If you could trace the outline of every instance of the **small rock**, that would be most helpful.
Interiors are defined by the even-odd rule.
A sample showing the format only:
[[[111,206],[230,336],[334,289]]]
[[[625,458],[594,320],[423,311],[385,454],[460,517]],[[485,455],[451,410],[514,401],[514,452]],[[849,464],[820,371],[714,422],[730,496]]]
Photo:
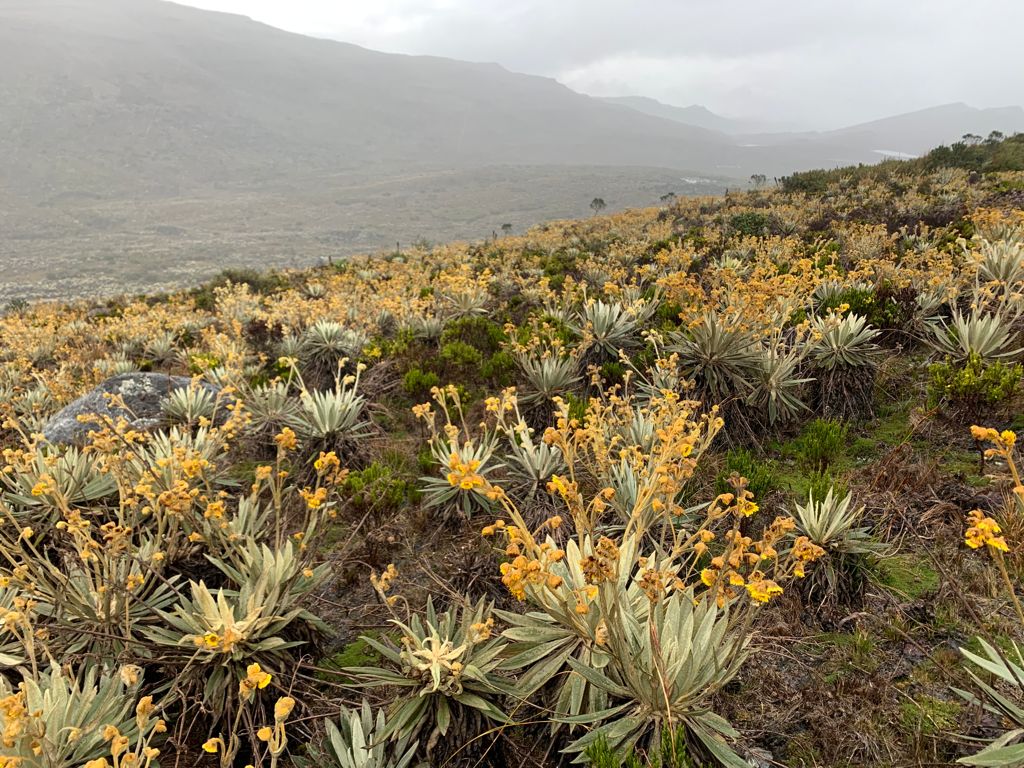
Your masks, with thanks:
[[[191,378],[157,373],[135,372],[115,376],[107,380],[91,391],[66,406],[49,420],[43,429],[43,434],[51,444],[63,444],[80,445],[85,443],[89,434],[99,428],[97,424],[79,422],[78,417],[82,415],[108,416],[114,419],[125,418],[134,430],[145,431],[158,427],[163,418],[162,407],[163,400],[174,390],[190,387]],[[112,406],[108,395],[120,396],[126,408]],[[205,382],[200,384],[216,394],[217,388]]]
[[[776,764],[774,760],[773,755],[769,750],[755,747],[748,749],[746,763],[753,768],[773,768]]]

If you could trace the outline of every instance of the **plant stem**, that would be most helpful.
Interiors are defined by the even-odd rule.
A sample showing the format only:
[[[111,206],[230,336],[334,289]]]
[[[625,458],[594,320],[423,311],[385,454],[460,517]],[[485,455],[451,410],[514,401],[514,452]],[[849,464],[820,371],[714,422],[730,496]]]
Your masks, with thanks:
[[[1003,556],[1001,552],[996,551],[995,553],[998,566],[1022,627],[1024,627],[1024,610],[1016,594],[1015,587],[1008,573]]]

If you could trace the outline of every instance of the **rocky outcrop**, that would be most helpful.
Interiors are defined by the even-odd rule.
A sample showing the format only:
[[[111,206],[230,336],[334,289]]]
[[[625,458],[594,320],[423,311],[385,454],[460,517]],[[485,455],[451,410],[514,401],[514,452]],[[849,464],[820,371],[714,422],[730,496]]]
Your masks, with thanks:
[[[151,430],[162,422],[162,401],[173,391],[190,386],[192,380],[187,377],[155,373],[134,372],[115,376],[105,381],[97,387],[68,405],[51,418],[43,428],[43,433],[49,443],[80,445],[87,441],[89,433],[97,429],[97,424],[80,422],[79,415],[98,415],[114,419],[125,418],[134,429],[141,431]],[[200,385],[216,392],[216,388],[204,382]],[[118,404],[112,403],[111,396],[117,396]]]

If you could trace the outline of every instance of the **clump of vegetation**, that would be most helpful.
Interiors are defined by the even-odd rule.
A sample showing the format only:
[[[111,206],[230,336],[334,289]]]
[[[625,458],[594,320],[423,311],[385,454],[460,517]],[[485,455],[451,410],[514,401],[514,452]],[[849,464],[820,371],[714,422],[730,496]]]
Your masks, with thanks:
[[[695,764],[688,756],[684,732],[678,730],[673,733],[668,730],[662,734],[660,748],[651,754],[632,752],[624,756],[619,755],[610,750],[605,739],[599,740],[587,749],[586,756],[589,765],[593,768],[692,768]]]
[[[719,475],[716,481],[716,489],[722,494],[730,491],[729,479],[735,474],[747,479],[747,489],[753,494],[754,498],[762,499],[778,488],[779,480],[773,461],[756,455],[747,448],[734,448],[725,453],[723,470]]]
[[[966,361],[959,363],[949,359],[931,364],[928,369],[928,405],[932,407],[941,406],[971,416],[979,415],[998,408],[1012,399],[1019,389],[1024,367],[1018,363],[1005,363],[1001,361],[986,361],[976,352],[971,352]]]
[[[819,410],[826,418],[843,420],[868,418],[873,415],[874,385],[881,350],[875,342],[879,332],[868,325],[866,318],[855,314],[849,314],[840,319],[833,316],[825,319],[816,318],[812,327],[813,338],[809,356],[812,362],[817,388],[817,403]]]
[[[796,506],[794,517],[798,530],[805,535],[811,543],[825,550],[812,574],[805,582],[805,595],[818,607],[836,604],[849,605],[861,599],[868,580],[870,559],[884,553],[884,548],[874,538],[868,529],[861,525],[864,508],[851,506],[851,496],[837,494],[831,486],[824,496],[810,492],[807,502]]]
[[[831,466],[844,454],[848,440],[848,426],[842,422],[818,418],[806,425],[801,433],[793,442],[793,449],[800,464],[812,471],[823,472]]]

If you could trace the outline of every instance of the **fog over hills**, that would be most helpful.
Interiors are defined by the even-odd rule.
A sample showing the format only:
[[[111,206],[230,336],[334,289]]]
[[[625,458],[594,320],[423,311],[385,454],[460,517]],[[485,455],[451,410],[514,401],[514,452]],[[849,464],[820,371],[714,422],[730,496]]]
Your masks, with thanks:
[[[114,269],[121,264],[140,280],[171,283],[235,264],[292,264],[413,239],[485,236],[508,221],[518,230],[540,220],[584,213],[591,197],[603,196],[612,208],[655,203],[662,193],[713,192],[758,173],[774,176],[805,168],[878,160],[877,150],[916,153],[969,132],[1024,130],[1024,113],[1019,108],[981,111],[954,105],[823,134],[747,133],[759,126],[726,120],[700,108],[676,108],[646,100],[602,100],[577,93],[551,79],[512,73],[497,65],[374,52],[357,46],[287,33],[239,16],[210,12],[156,0],[0,0],[0,147],[5,162],[0,184],[0,295],[42,295],[137,286]],[[157,270],[145,253],[160,254]]]
[[[743,134],[779,130],[769,123],[726,117],[716,114],[704,106],[694,104],[686,107],[673,106],[649,97],[637,96],[622,96],[620,97],[601,97],[607,103],[614,104],[646,114],[727,134]]]

